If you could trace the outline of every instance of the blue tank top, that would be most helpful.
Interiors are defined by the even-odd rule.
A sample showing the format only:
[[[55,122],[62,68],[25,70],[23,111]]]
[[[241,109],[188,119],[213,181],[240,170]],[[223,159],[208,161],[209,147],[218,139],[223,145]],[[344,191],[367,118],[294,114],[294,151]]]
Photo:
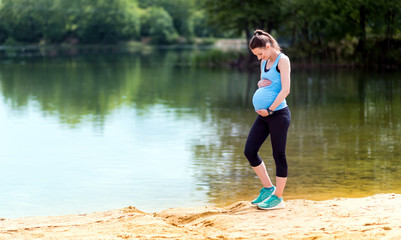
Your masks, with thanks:
[[[269,108],[272,104],[281,90],[282,89],[281,82],[281,77],[280,72],[277,71],[277,67],[279,60],[284,53],[280,53],[273,64],[269,70],[265,71],[266,67],[266,61],[262,61],[261,68],[261,75],[262,79],[267,79],[272,81],[271,85],[265,87],[259,88],[255,92],[252,100],[255,110],[255,111]],[[275,110],[276,111],[280,110],[287,107],[287,103],[285,99]]]

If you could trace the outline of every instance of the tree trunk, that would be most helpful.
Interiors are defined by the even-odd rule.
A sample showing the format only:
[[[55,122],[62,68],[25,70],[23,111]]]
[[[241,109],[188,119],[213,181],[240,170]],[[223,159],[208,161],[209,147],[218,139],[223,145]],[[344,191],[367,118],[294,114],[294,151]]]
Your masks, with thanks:
[[[244,30],[247,43],[247,46],[250,46],[249,45],[252,34],[249,28],[247,23],[245,23],[244,26]],[[248,51],[247,64],[248,66],[252,61],[253,54],[250,48],[248,47],[247,47]]]
[[[365,47],[366,37],[366,11],[365,6],[361,5],[359,9],[359,39],[358,44],[356,49],[362,54],[363,59],[365,59],[366,53]]]
[[[390,51],[391,49],[391,40],[393,39],[394,31],[394,20],[395,22],[394,12],[392,7],[390,3],[389,5],[391,6],[387,6],[386,17],[385,16],[386,28],[386,43],[387,51]]]
[[[266,29],[269,34],[271,34],[272,30],[273,30],[274,22],[271,20],[269,20],[267,24],[267,29]]]

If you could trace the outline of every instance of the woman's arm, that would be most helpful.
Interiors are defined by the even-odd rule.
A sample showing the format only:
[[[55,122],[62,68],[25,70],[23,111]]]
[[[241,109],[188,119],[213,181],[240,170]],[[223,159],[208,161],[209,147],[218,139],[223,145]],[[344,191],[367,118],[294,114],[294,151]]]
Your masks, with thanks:
[[[272,104],[269,108],[274,111],[284,100],[289,94],[290,92],[290,74],[291,70],[290,65],[290,61],[288,57],[284,56],[280,58],[278,65],[279,71],[280,69],[281,79],[281,90]]]
[[[280,58],[278,65],[281,75],[281,82],[282,88],[281,90],[272,104],[269,108],[269,109],[274,111],[284,100],[289,94],[290,92],[290,70],[291,72],[290,65],[290,61],[288,57],[284,56]],[[260,115],[264,117],[268,116],[268,113],[266,109],[262,109],[262,110],[255,111]]]
[[[261,60],[261,64],[260,69],[261,70],[260,79],[257,84],[258,88],[269,86],[271,85],[272,81],[268,79],[262,79],[262,75],[263,71],[262,69],[263,65],[263,60]]]

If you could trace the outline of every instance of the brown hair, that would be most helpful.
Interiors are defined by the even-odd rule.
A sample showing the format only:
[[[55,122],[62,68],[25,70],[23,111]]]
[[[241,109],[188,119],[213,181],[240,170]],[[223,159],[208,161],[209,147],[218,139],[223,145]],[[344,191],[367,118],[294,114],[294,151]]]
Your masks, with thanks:
[[[279,51],[281,51],[281,49],[277,41],[268,33],[263,31],[264,30],[257,29],[254,33],[254,35],[250,41],[249,46],[250,49],[261,48],[265,48],[267,43],[268,43],[274,48]]]

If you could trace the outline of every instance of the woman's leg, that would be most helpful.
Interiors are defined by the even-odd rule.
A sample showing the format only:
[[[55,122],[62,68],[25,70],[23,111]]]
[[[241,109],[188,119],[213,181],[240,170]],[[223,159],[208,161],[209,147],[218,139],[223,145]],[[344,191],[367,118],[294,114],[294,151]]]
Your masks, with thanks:
[[[273,185],[266,170],[266,169],[265,165],[262,160],[262,162],[259,166],[255,167],[252,167],[258,177],[259,178],[263,185],[263,187],[268,188],[272,187]]]
[[[274,195],[275,195],[280,198],[282,197],[286,183],[287,179],[287,177],[280,177],[276,176],[276,190]]]
[[[265,188],[269,188],[272,187],[272,183],[269,177],[264,164],[262,160],[258,154],[259,149],[269,135],[269,128],[266,122],[265,122],[259,117],[257,117],[249,133],[248,138],[246,144],[244,153],[253,169]]]
[[[273,115],[269,122],[269,126],[271,130],[270,132],[271,136],[271,141],[273,153],[273,157],[275,161],[276,167],[276,190],[275,195],[280,198],[281,198],[285,187],[288,173],[288,168],[286,158],[285,150],[286,148],[287,134],[291,119],[291,115],[289,110],[277,116]]]

